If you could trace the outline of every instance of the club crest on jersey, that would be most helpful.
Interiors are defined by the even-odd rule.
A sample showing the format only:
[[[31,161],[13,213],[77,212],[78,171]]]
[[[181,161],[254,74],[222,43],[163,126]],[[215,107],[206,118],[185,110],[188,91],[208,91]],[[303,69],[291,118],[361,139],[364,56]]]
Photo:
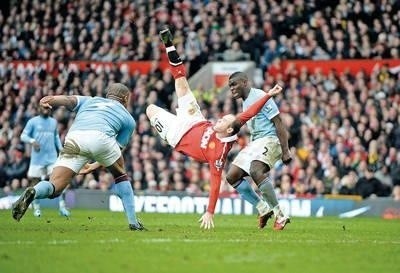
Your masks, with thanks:
[[[208,146],[209,149],[214,149],[216,145],[215,146],[215,142],[211,141]]]
[[[191,106],[188,110],[188,114],[190,115],[194,115],[196,112],[196,110],[199,110],[199,107],[197,103],[193,101],[193,102],[190,103],[190,107]]]
[[[224,163],[224,161],[220,159],[218,160],[216,160],[215,163],[215,167],[216,167],[218,171],[223,167]]]
[[[204,133],[201,139],[201,143],[200,146],[202,149],[206,149],[209,142],[212,134],[213,134],[214,131],[213,131],[212,127],[208,127],[206,131]]]

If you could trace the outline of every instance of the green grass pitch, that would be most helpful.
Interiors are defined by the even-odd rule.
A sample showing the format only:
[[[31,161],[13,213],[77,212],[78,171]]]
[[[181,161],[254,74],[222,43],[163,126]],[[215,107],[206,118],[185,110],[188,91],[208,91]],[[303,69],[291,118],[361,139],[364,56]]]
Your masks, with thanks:
[[[145,232],[133,232],[129,230],[123,213],[94,210],[72,210],[72,217],[68,219],[59,216],[56,210],[46,209],[41,218],[33,218],[31,209],[19,223],[12,219],[10,210],[0,211],[0,273],[76,273],[91,272],[95,273],[144,272],[189,272],[215,273],[220,272],[242,272],[246,273],[265,272],[304,272],[311,273],[342,272],[389,273],[400,272],[400,221],[375,218],[366,218],[340,219],[335,217],[313,218],[294,218],[284,231],[273,231],[269,222],[265,230],[258,230],[256,216],[236,216],[216,215],[215,220],[216,228],[211,231],[200,230],[197,221],[200,215],[188,214],[138,214],[149,231]]]

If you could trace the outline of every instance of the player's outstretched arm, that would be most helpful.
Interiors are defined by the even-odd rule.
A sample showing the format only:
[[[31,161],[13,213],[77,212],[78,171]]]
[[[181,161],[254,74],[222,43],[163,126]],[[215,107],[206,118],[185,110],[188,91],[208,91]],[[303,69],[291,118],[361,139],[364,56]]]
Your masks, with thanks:
[[[198,221],[201,223],[199,228],[210,229],[214,228],[214,213],[219,196],[220,189],[221,183],[222,170],[223,166],[220,168],[216,168],[216,167],[213,163],[215,162],[209,162],[210,166],[211,178],[210,185],[209,200],[207,208],[207,210]]]
[[[56,107],[63,106],[70,110],[74,109],[77,104],[77,99],[75,96],[71,96],[60,95],[56,96],[47,96],[43,97],[40,101],[40,105],[43,107],[47,107],[51,108]]]
[[[268,93],[254,103],[245,111],[237,115],[237,117],[240,121],[242,125],[254,116],[259,112],[260,112],[263,107],[268,100],[272,97],[282,92],[282,87],[278,85],[275,85],[274,87],[267,92]]]

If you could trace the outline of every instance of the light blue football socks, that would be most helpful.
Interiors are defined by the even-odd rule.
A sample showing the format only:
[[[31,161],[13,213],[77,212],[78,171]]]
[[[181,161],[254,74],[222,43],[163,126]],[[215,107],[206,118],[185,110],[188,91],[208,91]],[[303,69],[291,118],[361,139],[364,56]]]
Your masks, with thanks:
[[[113,188],[114,192],[119,196],[122,201],[125,213],[128,220],[129,224],[138,225],[138,222],[136,217],[134,199],[134,193],[130,181],[121,181],[123,182],[116,183]]]
[[[54,188],[53,184],[48,181],[44,180],[43,180],[34,186],[35,192],[35,199],[40,199],[49,198],[53,194],[55,189]]]
[[[269,177],[268,176],[265,180],[260,183],[259,188],[264,198],[272,208],[273,208],[277,207],[279,203],[278,202],[274,188],[271,181]]]
[[[254,206],[256,206],[261,200],[260,196],[258,195],[250,184],[246,179],[242,178],[234,187],[239,193],[242,198],[250,203]]]

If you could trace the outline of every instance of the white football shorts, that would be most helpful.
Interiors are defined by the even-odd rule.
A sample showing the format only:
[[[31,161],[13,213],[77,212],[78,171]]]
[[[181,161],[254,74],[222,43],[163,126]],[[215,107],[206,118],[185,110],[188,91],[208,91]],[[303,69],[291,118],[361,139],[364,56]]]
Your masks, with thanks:
[[[277,161],[281,159],[282,151],[279,139],[276,137],[272,137],[269,136],[257,139],[251,142],[244,148],[240,151],[232,163],[240,168],[249,174],[250,174],[250,165],[253,160],[257,160],[265,163],[272,169]]]
[[[90,161],[96,161],[106,167],[110,166],[118,160],[121,155],[121,150],[115,138],[98,131],[89,130],[87,131],[70,131],[66,136],[63,148],[54,166],[63,166],[71,169],[77,174],[85,164]]]
[[[151,125],[154,127],[162,139],[166,141],[170,146],[175,147],[179,142],[184,134],[192,128],[197,123],[202,121],[206,121],[195,98],[191,92],[182,97],[178,98],[178,107],[176,110],[177,114],[175,115],[163,109],[153,116],[150,120]]]
[[[50,175],[54,167],[54,164],[50,164],[52,165],[43,166],[39,165],[30,165],[28,170],[27,177],[32,178],[37,178],[44,179]]]

